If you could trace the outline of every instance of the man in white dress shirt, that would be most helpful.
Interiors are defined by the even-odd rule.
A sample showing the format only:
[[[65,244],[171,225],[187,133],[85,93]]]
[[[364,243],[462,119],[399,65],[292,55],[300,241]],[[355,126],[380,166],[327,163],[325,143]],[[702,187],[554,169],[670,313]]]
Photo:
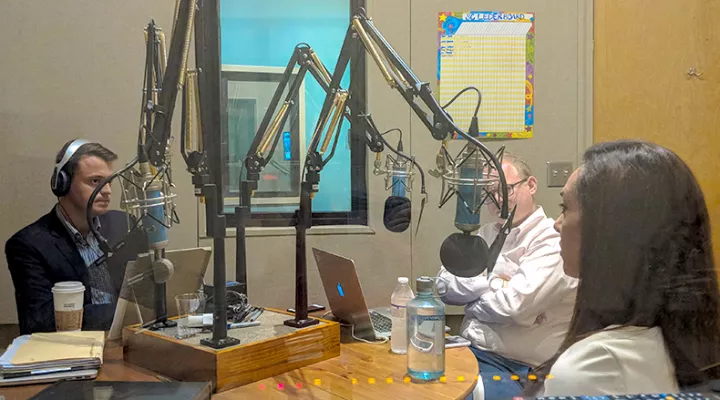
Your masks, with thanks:
[[[573,312],[577,280],[564,274],[559,244],[559,235],[553,228],[554,221],[546,216],[542,207],[537,206],[534,199],[537,188],[537,181],[526,162],[515,155],[506,152],[503,158],[503,168],[509,188],[509,208],[517,207],[512,229],[505,242],[501,253],[490,276],[485,273],[471,278],[455,277],[442,266],[438,275],[448,281],[448,291],[442,298],[445,304],[465,306],[465,315],[460,334],[471,341],[473,351],[478,359],[486,399],[519,396],[530,370],[553,356],[564,338]],[[482,226],[478,233],[490,245],[495,238],[501,225],[499,209],[491,201],[487,209],[499,220]]]

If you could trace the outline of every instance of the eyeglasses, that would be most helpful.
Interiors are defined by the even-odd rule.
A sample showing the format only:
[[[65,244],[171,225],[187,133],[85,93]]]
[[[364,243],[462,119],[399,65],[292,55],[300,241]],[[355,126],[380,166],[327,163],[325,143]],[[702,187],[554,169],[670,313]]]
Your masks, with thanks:
[[[499,188],[499,183],[493,187],[487,190],[490,195],[498,201],[501,201],[501,196]],[[513,196],[515,187],[525,182],[529,179],[526,178],[511,184],[507,184],[508,190],[508,197]],[[491,201],[488,197],[484,203],[490,202]]]
[[[527,178],[520,181],[516,182],[512,184],[508,184],[508,196],[511,196],[514,192],[514,188],[519,185],[526,182],[527,180]]]

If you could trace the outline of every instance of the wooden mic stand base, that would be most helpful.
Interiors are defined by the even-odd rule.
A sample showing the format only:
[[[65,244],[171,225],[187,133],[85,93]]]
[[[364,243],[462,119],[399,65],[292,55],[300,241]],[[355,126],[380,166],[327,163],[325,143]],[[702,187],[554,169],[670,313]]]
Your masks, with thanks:
[[[240,344],[217,350],[201,344],[202,340],[210,338],[212,333],[200,333],[191,338],[180,340],[174,338],[177,328],[170,328],[153,331],[143,329],[138,325],[126,327],[123,331],[124,359],[128,362],[180,381],[211,381],[214,393],[224,391],[284,373],[305,366],[336,357],[340,355],[340,325],[336,322],[320,319],[313,319],[314,325],[299,330],[284,324],[290,313],[268,308],[258,319],[260,326],[227,330],[229,338],[239,339]]]

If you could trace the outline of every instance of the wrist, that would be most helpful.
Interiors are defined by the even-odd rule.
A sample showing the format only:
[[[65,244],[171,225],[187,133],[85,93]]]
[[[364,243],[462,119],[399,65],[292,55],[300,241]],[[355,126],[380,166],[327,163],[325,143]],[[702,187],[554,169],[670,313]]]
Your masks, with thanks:
[[[491,290],[496,291],[507,287],[507,285],[508,281],[503,278],[499,276],[494,276],[489,279],[489,286]]]

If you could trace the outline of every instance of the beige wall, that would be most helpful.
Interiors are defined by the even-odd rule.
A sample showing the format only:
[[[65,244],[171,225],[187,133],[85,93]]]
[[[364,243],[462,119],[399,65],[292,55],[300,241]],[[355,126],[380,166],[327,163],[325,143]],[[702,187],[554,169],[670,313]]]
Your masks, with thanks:
[[[48,210],[54,201],[48,187],[54,154],[66,140],[80,135],[97,140],[117,151],[123,163],[131,158],[137,129],[144,51],[142,28],[153,17],[161,27],[169,27],[174,0],[103,2],[61,0],[53,2],[18,2],[7,5],[0,17],[0,47],[3,51],[3,72],[0,76],[0,131],[5,141],[0,153],[1,185],[0,243]],[[537,12],[536,73],[536,139],[504,143],[527,158],[544,186],[546,160],[577,161],[578,149],[585,148],[585,122],[589,115],[584,106],[587,99],[584,59],[586,26],[578,25],[584,11],[581,0],[562,2],[516,0],[485,2],[481,9],[532,11]],[[334,231],[314,228],[310,233],[308,247],[317,246],[355,259],[369,306],[386,305],[397,276],[416,276],[435,273],[439,265],[438,248],[443,239],[452,231],[453,205],[438,210],[439,183],[428,176],[430,198],[418,237],[413,239],[411,233],[391,234],[382,227],[383,202],[387,196],[382,178],[371,175],[371,159],[368,163],[370,227],[353,234],[320,234]],[[464,0],[384,1],[368,0],[368,9],[380,31],[421,78],[434,82],[436,63],[435,25],[438,11],[480,10],[475,3]],[[249,237],[248,274],[250,301],[267,306],[284,308],[294,305],[294,233],[287,235]],[[369,65],[368,107],[380,129],[399,127],[411,136],[409,148],[426,170],[432,167],[438,146],[400,97],[387,87],[374,65]],[[210,240],[198,238],[198,230],[203,231],[203,209],[198,207],[181,157],[173,157],[181,223],[171,230],[171,249],[211,244]],[[0,263],[0,323],[16,322],[12,285],[3,257]],[[327,304],[313,259],[309,252],[309,301]],[[537,200],[556,215],[557,190],[542,188]],[[227,278],[234,277],[235,238],[227,238]],[[414,204],[419,204],[418,193],[413,194]],[[413,213],[416,223],[419,207]],[[268,234],[255,231],[249,235]]]
[[[152,17],[163,28],[171,26],[175,0],[104,2],[80,0],[14,2],[6,3],[0,16],[0,48],[3,54],[0,78],[0,134],[3,140],[0,150],[0,183],[4,189],[0,193],[0,243],[4,243],[15,231],[32,222],[48,211],[55,201],[48,186],[55,155],[66,141],[75,137],[84,137],[101,142],[119,154],[118,166],[132,159],[137,132],[145,55],[143,29]],[[170,232],[171,248],[180,248],[197,246],[197,213],[189,174],[185,173],[182,157],[174,156],[179,196],[177,202],[181,223]],[[4,255],[0,260],[0,323],[11,323],[17,320],[12,286]]]

